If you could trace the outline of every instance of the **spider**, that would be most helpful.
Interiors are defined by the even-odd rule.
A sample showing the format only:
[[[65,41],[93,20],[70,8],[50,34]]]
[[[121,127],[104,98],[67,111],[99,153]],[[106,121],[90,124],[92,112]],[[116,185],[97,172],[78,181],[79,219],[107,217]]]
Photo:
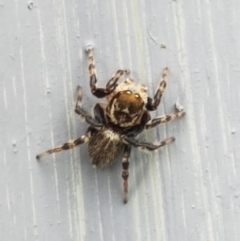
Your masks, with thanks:
[[[132,79],[128,78],[123,82],[118,85],[118,81],[123,75],[131,73],[127,70],[118,70],[107,83],[105,88],[99,88],[95,85],[97,84],[96,71],[93,56],[93,48],[87,48],[86,50],[88,57],[88,67],[90,79],[90,86],[92,94],[98,98],[102,98],[106,97],[106,103],[97,103],[94,107],[94,117],[85,109],[81,106],[82,94],[82,88],[78,85],[77,92],[77,100],[75,108],[75,112],[83,118],[89,125],[85,134],[75,140],[72,140],[58,147],[51,149],[36,156],[37,159],[50,154],[70,149],[81,144],[88,143],[88,150],[90,161],[93,166],[102,167],[112,164],[123,149],[122,166],[123,192],[123,202],[127,204],[128,198],[128,194],[129,160],[132,146],[152,151],[162,147],[174,141],[175,137],[166,138],[158,144],[154,144],[137,140],[134,138],[144,130],[152,128],[158,125],[183,116],[186,113],[176,105],[176,111],[169,115],[165,115],[157,118],[152,119],[148,111],[154,111],[160,103],[161,99],[166,87],[167,80],[168,68],[164,68],[162,74],[160,83],[155,95],[153,98],[148,97],[147,92],[147,88],[143,85],[136,85]]]

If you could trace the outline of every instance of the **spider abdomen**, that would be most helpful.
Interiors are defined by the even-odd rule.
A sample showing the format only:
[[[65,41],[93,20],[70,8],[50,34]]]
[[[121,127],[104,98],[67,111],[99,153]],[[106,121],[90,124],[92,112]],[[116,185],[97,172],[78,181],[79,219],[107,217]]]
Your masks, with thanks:
[[[97,129],[94,133],[93,132],[89,141],[88,150],[89,155],[90,157],[90,161],[94,166],[101,167],[107,166],[113,163],[121,151],[123,147],[123,143],[122,142],[119,134],[110,129],[106,129],[98,131]]]

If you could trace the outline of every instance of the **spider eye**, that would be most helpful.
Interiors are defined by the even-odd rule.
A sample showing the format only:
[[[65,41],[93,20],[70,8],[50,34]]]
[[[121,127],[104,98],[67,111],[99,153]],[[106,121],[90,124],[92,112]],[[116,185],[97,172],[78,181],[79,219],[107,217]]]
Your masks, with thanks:
[[[135,96],[136,98],[140,98],[140,95],[136,93]]]
[[[131,90],[127,90],[126,93],[128,94],[132,94],[132,91]]]

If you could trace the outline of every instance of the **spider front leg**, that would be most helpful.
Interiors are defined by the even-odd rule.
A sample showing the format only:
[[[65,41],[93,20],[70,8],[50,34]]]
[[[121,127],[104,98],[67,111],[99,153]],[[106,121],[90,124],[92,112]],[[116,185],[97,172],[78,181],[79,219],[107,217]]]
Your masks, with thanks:
[[[124,151],[122,161],[122,171],[123,185],[123,189],[124,193],[123,200],[124,203],[127,203],[128,199],[128,180],[129,174],[128,170],[129,166],[129,159],[131,151],[131,146],[129,145],[124,145]]]
[[[122,135],[122,141],[126,144],[131,145],[135,147],[140,147],[142,149],[146,149],[150,151],[153,151],[166,145],[171,143],[171,142],[175,141],[175,138],[173,137],[168,138],[162,141],[161,141],[159,145],[156,145],[151,143],[145,142],[141,142],[135,139],[130,138],[124,135]]]
[[[147,129],[152,128],[158,125],[159,124],[168,122],[177,118],[181,117],[185,115],[185,112],[183,111],[178,111],[180,112],[171,113],[173,114],[163,116],[156,118],[153,119],[147,123],[146,122],[145,128]]]
[[[77,88],[77,100],[75,108],[75,112],[81,116],[83,118],[84,118],[87,123],[95,129],[100,130],[103,128],[103,124],[100,123],[89,114],[88,111],[83,108],[82,108],[81,104],[82,96],[82,89],[79,85]]]
[[[61,146],[53,148],[54,149],[47,150],[47,151],[37,155],[36,158],[38,160],[44,156],[49,155],[53,153],[62,152],[60,151],[71,149],[81,144],[88,142],[91,136],[91,133],[89,129],[86,134],[75,140],[72,140],[66,143]]]
[[[86,49],[88,57],[88,67],[90,79],[90,86],[92,94],[99,98],[102,98],[110,94],[114,91],[117,86],[117,83],[120,77],[124,74],[129,74],[129,70],[118,70],[107,83],[105,88],[97,88],[96,83],[97,83],[96,70],[93,57],[93,49],[91,48],[87,48],[89,49]]]
[[[151,111],[156,110],[156,109],[160,103],[162,96],[165,90],[167,83],[167,79],[168,69],[167,67],[163,69],[161,80],[160,84],[156,93],[153,99],[149,97],[148,96],[148,101],[146,105],[147,110]]]

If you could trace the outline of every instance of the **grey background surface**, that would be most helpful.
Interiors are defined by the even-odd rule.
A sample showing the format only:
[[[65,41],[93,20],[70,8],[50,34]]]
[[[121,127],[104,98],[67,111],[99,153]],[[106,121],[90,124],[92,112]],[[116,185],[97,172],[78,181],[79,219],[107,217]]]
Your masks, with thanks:
[[[218,241],[240,241],[240,236],[240,76],[240,22],[239,18],[240,0],[165,1],[126,1],[67,0],[12,1],[0,0],[0,7],[0,166],[0,241],[65,240],[115,240]],[[82,85],[84,93],[83,104],[89,110],[98,100],[90,94],[85,46],[90,43],[94,44],[99,86],[103,86],[118,68],[129,68],[134,79],[149,86],[149,94],[153,95],[159,82],[162,69],[167,65],[170,70],[168,86],[161,105],[152,117],[172,113],[174,102],[179,101],[185,108],[187,115],[183,118],[151,130],[143,134],[141,138],[150,141],[156,141],[174,135],[177,141],[159,151],[147,154],[136,149],[132,151],[130,169],[130,192],[128,205],[122,204],[121,158],[111,167],[103,170],[93,169],[88,161],[87,146],[49,156],[38,163],[35,159],[36,154],[82,135],[88,126],[74,114],[75,95],[76,85]]]

